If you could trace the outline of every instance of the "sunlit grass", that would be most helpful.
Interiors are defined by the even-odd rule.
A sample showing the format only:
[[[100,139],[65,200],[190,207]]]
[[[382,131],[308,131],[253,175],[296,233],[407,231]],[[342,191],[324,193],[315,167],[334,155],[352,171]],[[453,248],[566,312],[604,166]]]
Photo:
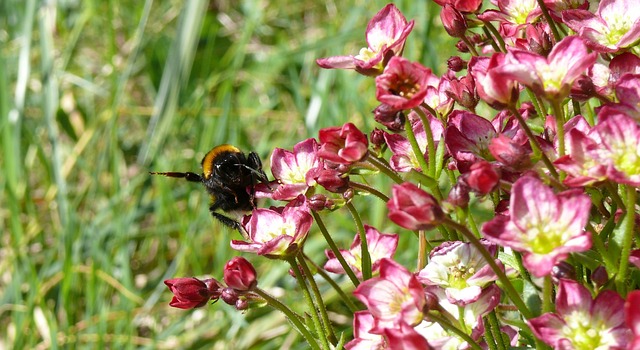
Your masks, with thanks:
[[[218,348],[305,349],[304,343],[281,316],[266,308],[241,313],[222,303],[191,312],[168,308],[171,296],[161,281],[176,276],[221,276],[223,264],[238,253],[229,249],[228,240],[237,236],[209,217],[206,193],[198,185],[174,179],[149,177],[148,171],[199,171],[200,158],[213,146],[227,142],[258,153],[268,165],[268,157],[274,147],[290,148],[298,141],[315,136],[320,128],[351,121],[369,131],[374,127],[370,112],[376,105],[374,95],[364,94],[373,82],[352,72],[320,71],[313,61],[319,57],[356,52],[364,43],[364,30],[370,17],[387,3],[383,1],[314,2],[218,1],[130,1],[126,2],[6,0],[0,3],[0,136],[2,177],[0,263],[0,349],[98,348],[203,349]],[[406,55],[442,72],[448,55],[442,47],[447,38],[433,29],[438,15],[434,3],[406,1],[397,3],[406,16],[419,22],[408,41]],[[244,255],[258,266],[260,285],[292,305],[300,298],[284,264]],[[339,243],[350,244],[354,230],[347,212],[334,216],[332,229]],[[384,230],[393,227],[385,221],[383,204],[369,198],[368,221]],[[339,329],[350,333],[346,309],[337,302],[330,306]],[[324,263],[322,240],[311,237],[305,251],[319,264]],[[327,289],[329,304],[334,293]]]

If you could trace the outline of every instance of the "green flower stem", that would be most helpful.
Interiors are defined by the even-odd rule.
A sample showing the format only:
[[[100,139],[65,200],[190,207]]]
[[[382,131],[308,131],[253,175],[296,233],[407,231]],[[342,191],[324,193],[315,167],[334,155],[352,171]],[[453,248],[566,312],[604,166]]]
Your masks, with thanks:
[[[513,255],[516,262],[517,262],[517,266],[520,274],[523,277],[529,282],[533,284],[530,274],[526,268],[524,267],[521,253],[517,252],[518,251],[513,251]]]
[[[336,244],[335,243],[326,228],[323,221],[318,213],[314,211],[311,211],[315,221],[319,228],[324,238],[327,242],[331,250],[334,254],[346,273],[349,278],[356,288],[360,284],[361,283],[351,268],[345,260]]]
[[[418,244],[419,242],[418,250],[417,269],[418,271],[422,269],[426,266],[427,255],[428,253],[431,249],[428,248],[428,244],[424,230],[419,230],[418,235]]]
[[[436,164],[436,154],[435,143],[433,133],[427,116],[421,108],[413,108],[419,117],[424,127],[425,132],[427,139],[427,144],[428,164],[427,173],[431,178],[435,178]],[[432,114],[436,112],[433,110]],[[433,115],[436,116],[436,114]]]
[[[461,38],[461,40],[465,43],[468,48],[470,52],[473,56],[478,56],[478,53],[475,47],[469,40],[466,36],[467,35],[463,35]]]
[[[502,52],[501,48],[499,47],[497,42],[493,35],[491,33],[489,29],[485,26],[483,26],[482,29],[485,34],[486,37],[490,39],[489,43],[491,45],[495,52]],[[496,349],[492,349],[490,350],[494,350]],[[474,114],[476,114],[475,111]]]
[[[538,115],[542,117],[546,115],[547,114],[542,108],[544,107],[542,103],[538,97],[531,89],[531,88],[526,87],[528,88],[525,89],[530,98],[535,110]]]
[[[557,44],[561,39],[557,28],[554,21],[551,17],[547,8],[544,2],[544,0],[537,0],[537,2],[539,6],[542,11],[543,15],[551,30],[554,38],[554,40]]]
[[[502,288],[511,300],[516,306],[525,319],[529,319],[533,317],[532,313],[526,305],[502,269],[496,264],[495,259],[480,242],[478,238],[476,238],[472,232],[464,226],[457,223],[446,217],[443,221],[444,224],[462,233],[469,241],[482,255],[495,273],[502,284]]]
[[[494,339],[494,335],[491,328],[491,325],[486,317],[485,317],[483,321],[485,325],[485,332],[483,335],[483,337],[486,343],[489,350],[498,350],[496,343],[496,340]]]
[[[321,321],[316,307],[309,291],[305,277],[302,274],[296,262],[295,257],[289,257],[285,259],[290,263],[291,267],[294,272],[296,279],[303,293],[304,298],[307,303],[308,308],[311,315],[317,337],[319,338],[322,344],[322,350],[330,350],[331,348],[328,340],[326,336],[323,336],[322,332],[324,328]],[[311,280],[312,276],[306,276]]]
[[[586,229],[591,233],[591,239],[593,247],[600,255],[604,262],[606,270],[610,273],[616,270],[615,262],[613,260],[605,246],[599,234],[598,234],[590,223],[587,223]]]
[[[556,122],[556,135],[558,142],[558,156],[561,157],[565,155],[565,144],[564,125],[565,121],[564,120],[564,111],[561,106],[559,101],[554,101],[551,103],[554,114]],[[540,2],[541,0],[537,0]]]
[[[559,176],[552,163],[542,149],[533,133],[526,123],[523,117],[515,107],[510,107],[510,112],[515,116],[519,123],[521,127],[527,136],[529,140],[531,145],[534,150],[540,154],[542,160],[547,167],[550,173],[555,179]]]
[[[454,333],[468,343],[471,347],[476,350],[482,350],[482,349],[477,342],[473,340],[470,336],[463,331],[456,327],[445,318],[440,316],[437,312],[428,312],[428,317],[431,321],[436,322],[444,329],[453,333]]]
[[[626,189],[626,214],[624,218],[622,229],[624,230],[622,240],[620,261],[617,276],[616,274],[615,281],[617,290],[622,296],[626,296],[626,279],[628,272],[630,253],[633,241],[635,221],[635,204],[637,195],[635,186],[625,185]]]
[[[618,193],[618,191],[616,185],[610,181],[605,181],[605,186],[608,191],[610,196],[614,201],[618,207],[620,209],[624,211],[626,210],[625,207],[626,207]]]
[[[468,207],[464,209],[463,210],[465,217],[465,221],[471,229],[471,230],[478,238],[482,237],[480,232],[474,219],[473,216],[469,211],[469,207]]]
[[[499,322],[494,308],[494,310],[487,315],[487,319],[489,324],[490,332],[493,337],[498,350],[506,350],[509,348],[509,344],[505,343],[505,339],[501,330]]]
[[[357,190],[361,190],[365,192],[370,193],[377,197],[386,203],[387,202],[389,201],[389,197],[386,196],[386,195],[372,187],[365,184],[351,181],[350,180],[349,185]]]
[[[507,52],[505,43],[502,37],[502,36],[494,26],[488,21],[483,21],[484,27],[483,25],[483,29],[490,31],[493,35],[492,36],[485,32],[487,35],[487,37],[491,37],[492,41],[496,41],[499,46],[499,48],[495,50],[498,51],[505,53]]]
[[[427,162],[424,158],[423,152],[420,148],[412,128],[412,126],[410,121],[408,117],[405,122],[405,128],[409,142],[411,146],[416,159],[418,163],[421,168],[423,174],[428,175],[428,166]]]
[[[272,307],[283,313],[305,339],[312,349],[317,350],[321,350],[321,349],[314,337],[311,333],[301,321],[301,317],[296,314],[290,309],[279,301],[271,296],[263,290],[257,288],[252,291],[262,298]]]
[[[362,272],[363,280],[369,280],[372,276],[372,264],[371,259],[368,248],[368,243],[366,238],[366,234],[364,226],[360,216],[358,212],[351,202],[347,202],[345,206],[346,206],[353,218],[356,224],[357,229],[360,236],[361,244],[361,268]]]
[[[352,298],[347,295],[344,291],[327,273],[322,267],[318,266],[315,262],[305,255],[306,262],[313,265],[319,275],[329,283],[336,292],[347,306],[351,312],[355,312],[361,309],[352,301]]]
[[[370,153],[369,153],[366,158],[367,161],[378,169],[390,178],[396,183],[400,184],[404,182],[402,178],[382,159],[377,158]]]
[[[554,305],[553,296],[553,284],[550,276],[546,276],[543,280],[543,286],[542,309],[542,313],[553,312],[554,310],[553,303]]]
[[[327,312],[325,304],[321,293],[311,271],[308,266],[306,262],[305,256],[301,252],[297,257],[299,264],[303,269],[304,275],[308,277],[307,280],[311,288],[317,307],[316,307],[320,312],[325,333],[329,341],[334,344],[337,343],[337,338],[334,332],[329,318]]]

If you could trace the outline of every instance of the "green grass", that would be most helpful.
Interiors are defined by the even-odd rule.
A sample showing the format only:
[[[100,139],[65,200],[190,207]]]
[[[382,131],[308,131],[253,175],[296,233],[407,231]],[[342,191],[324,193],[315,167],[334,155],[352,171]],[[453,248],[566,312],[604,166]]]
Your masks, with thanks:
[[[313,1],[171,1],[65,1],[7,0],[0,2],[0,165],[0,188],[0,349],[133,349],[253,349],[307,348],[281,315],[262,307],[241,314],[222,302],[194,311],[174,310],[167,305],[172,296],[161,281],[178,276],[221,276],[223,264],[238,253],[229,249],[228,240],[237,236],[210,218],[206,193],[198,185],[162,177],[150,178],[148,171],[198,171],[201,157],[216,144],[231,143],[245,150],[254,150],[267,162],[273,147],[290,148],[298,141],[317,135],[318,129],[351,121],[368,131],[375,126],[370,112],[376,105],[371,81],[352,72],[319,70],[313,61],[319,57],[356,52],[364,43],[364,30],[369,19],[387,2],[348,1],[320,3]],[[407,43],[406,55],[442,73],[453,46],[438,24],[438,9],[432,2],[402,1],[396,5],[417,24]],[[299,302],[299,292],[284,263],[244,255],[258,266],[260,285],[293,306]],[[332,229],[341,245],[349,244],[355,232],[347,211],[332,214]],[[372,204],[367,206],[367,221],[385,231],[398,230],[386,221],[383,204],[359,197]],[[324,263],[324,246],[315,227],[305,250],[318,264]],[[344,307],[337,302],[330,304],[338,329],[349,335],[350,320]],[[336,300],[335,294],[324,285],[329,300]]]

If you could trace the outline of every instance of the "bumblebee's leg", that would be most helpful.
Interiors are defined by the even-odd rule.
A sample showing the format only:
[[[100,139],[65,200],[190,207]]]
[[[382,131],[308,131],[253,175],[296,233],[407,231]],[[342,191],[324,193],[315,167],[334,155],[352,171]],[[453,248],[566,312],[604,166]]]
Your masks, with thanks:
[[[252,172],[256,178],[258,180],[263,183],[268,185],[269,181],[266,175],[262,169],[262,163],[259,157],[255,152],[251,152],[248,156],[248,167]]]
[[[237,221],[224,215],[214,211],[210,211],[211,215],[218,220],[223,224],[226,226],[238,231],[244,236],[246,236],[245,233],[244,229],[241,224]]]
[[[199,175],[191,172],[150,172],[150,174],[155,175],[161,175],[169,177],[182,178],[183,178],[190,182],[202,182],[203,178]]]

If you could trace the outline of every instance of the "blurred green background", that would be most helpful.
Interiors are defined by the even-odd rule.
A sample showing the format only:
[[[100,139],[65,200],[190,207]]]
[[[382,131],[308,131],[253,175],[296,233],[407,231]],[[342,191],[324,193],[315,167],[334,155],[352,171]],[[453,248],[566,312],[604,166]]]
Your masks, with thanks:
[[[383,1],[199,1],[1,0],[0,5],[0,188],[0,349],[232,349],[305,349],[305,345],[282,316],[265,307],[241,313],[222,302],[190,312],[168,307],[171,295],[161,281],[177,276],[222,277],[223,264],[238,253],[229,249],[229,239],[239,237],[212,219],[207,210],[209,200],[203,188],[181,180],[148,176],[148,171],[199,171],[201,157],[213,146],[227,142],[258,153],[267,165],[274,147],[287,148],[308,137],[315,137],[319,128],[353,122],[368,133],[375,126],[370,111],[376,106],[373,80],[347,71],[319,70],[315,58],[356,52],[365,45],[364,33],[368,20],[387,3]],[[405,56],[443,73],[449,56],[455,53],[452,41],[439,26],[439,7],[430,1],[396,1],[407,18],[417,22],[407,42]],[[299,310],[300,295],[285,263],[244,255],[257,266],[260,286]],[[386,221],[384,203],[368,198],[356,199],[369,223],[388,233],[398,229]],[[347,211],[332,212],[330,229],[342,247],[347,248],[356,233]],[[330,289],[323,285],[336,327],[350,337],[351,318]],[[317,264],[323,264],[325,244],[314,227],[306,251]]]

